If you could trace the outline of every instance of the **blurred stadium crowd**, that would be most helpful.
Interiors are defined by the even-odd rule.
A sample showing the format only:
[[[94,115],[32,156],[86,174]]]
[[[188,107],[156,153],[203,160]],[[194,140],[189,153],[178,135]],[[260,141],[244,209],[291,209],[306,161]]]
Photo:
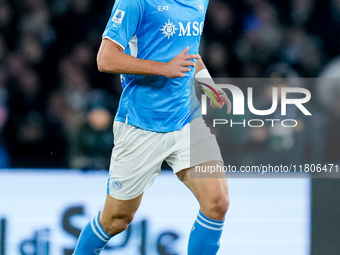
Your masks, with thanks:
[[[113,142],[112,123],[121,91],[119,76],[98,73],[95,60],[102,34],[111,11],[114,0],[0,0],[0,168],[60,168],[107,169]],[[274,71],[284,76],[318,78],[340,76],[340,61],[336,59],[340,54],[340,0],[210,0],[201,46],[201,55],[213,77],[235,77],[250,78],[270,76]],[[339,145],[340,139],[340,104],[337,99],[340,94],[340,83],[324,85],[306,85],[312,92],[314,109],[317,114],[312,123],[306,123],[288,134],[279,130],[260,129],[227,131],[226,137],[233,163],[240,161],[252,163],[271,153],[282,156],[286,151],[289,157],[308,153],[307,157],[330,162],[340,161]]]

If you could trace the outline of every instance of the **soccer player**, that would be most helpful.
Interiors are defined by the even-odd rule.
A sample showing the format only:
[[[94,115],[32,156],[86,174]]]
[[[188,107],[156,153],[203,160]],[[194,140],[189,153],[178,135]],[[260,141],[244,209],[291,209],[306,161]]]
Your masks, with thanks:
[[[191,80],[195,77],[199,80],[210,77],[210,85],[215,86],[198,53],[199,44],[202,32],[208,0],[117,0],[113,7],[112,13],[105,30],[97,58],[98,69],[102,72],[122,74],[122,82],[123,90],[114,124],[115,147],[112,154],[105,206],[82,230],[73,255],[82,255],[99,254],[106,244],[112,237],[126,229],[132,220],[141,202],[143,193],[160,173],[162,163],[165,159],[177,176],[193,193],[200,203],[200,209],[189,238],[188,255],[213,255],[217,254],[225,217],[229,204],[226,178],[194,178],[190,176],[190,170],[197,166],[224,165],[215,137],[203,121],[198,101]],[[230,101],[221,89],[218,93],[222,103],[209,103],[215,108],[221,108],[225,103],[230,113]]]

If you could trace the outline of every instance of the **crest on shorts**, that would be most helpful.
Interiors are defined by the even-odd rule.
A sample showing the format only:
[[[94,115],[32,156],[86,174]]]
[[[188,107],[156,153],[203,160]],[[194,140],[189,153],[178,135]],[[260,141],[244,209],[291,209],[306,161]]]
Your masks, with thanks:
[[[100,254],[103,249],[104,248],[99,248],[94,250],[94,254],[96,254],[96,255]]]
[[[112,184],[112,188],[117,191],[120,191],[121,190],[123,186],[121,182],[119,180],[115,179],[113,179]]]

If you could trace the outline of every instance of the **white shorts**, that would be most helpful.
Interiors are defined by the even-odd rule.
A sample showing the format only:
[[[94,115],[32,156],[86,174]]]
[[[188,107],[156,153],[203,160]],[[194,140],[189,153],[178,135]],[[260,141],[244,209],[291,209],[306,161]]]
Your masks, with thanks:
[[[223,161],[221,155],[215,136],[212,134],[202,118],[198,118],[177,131],[162,133],[147,131],[125,123],[115,121],[113,130],[114,134],[114,147],[111,159],[110,170],[107,188],[107,193],[114,198],[121,200],[129,200],[135,198],[144,192],[147,188],[151,186],[155,179],[161,172],[161,166],[164,160],[165,160],[175,173],[188,168],[210,161]]]

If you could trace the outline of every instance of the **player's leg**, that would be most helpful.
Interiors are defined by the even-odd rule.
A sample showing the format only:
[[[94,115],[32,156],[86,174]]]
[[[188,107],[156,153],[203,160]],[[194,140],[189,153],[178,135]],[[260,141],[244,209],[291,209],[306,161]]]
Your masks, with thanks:
[[[134,215],[138,208],[141,202],[142,198],[142,194],[137,197],[133,199],[129,200],[119,200],[107,195],[105,205],[103,211],[99,212],[83,229],[79,237],[74,253],[74,255],[88,255],[99,254],[104,247],[111,238],[115,235],[125,230],[133,219]]]
[[[228,190],[226,178],[221,178],[221,172],[218,177],[208,178],[204,175],[202,178],[194,176],[194,178],[190,177],[190,169],[177,172],[177,175],[193,193],[198,200],[200,205],[200,210],[191,232],[189,240],[188,251],[188,255],[216,255],[219,248],[219,241],[222,233],[225,216],[229,205]],[[218,161],[213,161],[202,164],[202,166],[214,166],[218,165],[222,166],[222,163]]]
[[[177,175],[182,182],[191,190],[199,202],[202,213],[210,218],[218,220],[224,220],[229,204],[228,191],[227,181],[224,173],[218,173],[206,174],[199,176],[196,172],[194,177],[190,177],[190,173],[194,170],[195,166],[190,169],[183,170],[177,173]],[[222,162],[216,161],[212,161],[201,164],[202,167],[207,166],[213,166],[220,165],[222,168],[223,166]]]
[[[99,254],[101,250],[112,236],[126,229],[133,217],[141,202],[143,192],[152,185],[155,179],[161,172],[161,164],[172,146],[172,139],[167,139],[168,135],[161,133],[147,131],[137,128],[126,123],[116,122],[114,124],[115,145],[111,160],[107,189],[107,197],[103,211],[91,220],[86,226],[80,236],[74,255],[88,255]]]
[[[118,200],[108,195],[107,196],[104,208],[100,215],[100,221],[102,225],[105,230],[109,235],[113,236],[125,230],[134,218],[135,213],[139,207],[140,203],[141,203],[143,194],[142,194],[137,197],[133,199],[129,200]]]
[[[167,157],[166,160],[180,179],[186,184],[196,197],[200,204],[200,209],[189,239],[188,255],[215,255],[219,248],[219,242],[223,228],[225,215],[229,206],[228,189],[225,175],[222,171],[217,171],[213,174],[203,172],[211,166],[216,169],[223,169],[223,161],[216,138],[210,131],[202,118],[197,118],[188,125],[178,131],[176,145],[172,154]],[[197,172],[198,165],[202,171]]]

